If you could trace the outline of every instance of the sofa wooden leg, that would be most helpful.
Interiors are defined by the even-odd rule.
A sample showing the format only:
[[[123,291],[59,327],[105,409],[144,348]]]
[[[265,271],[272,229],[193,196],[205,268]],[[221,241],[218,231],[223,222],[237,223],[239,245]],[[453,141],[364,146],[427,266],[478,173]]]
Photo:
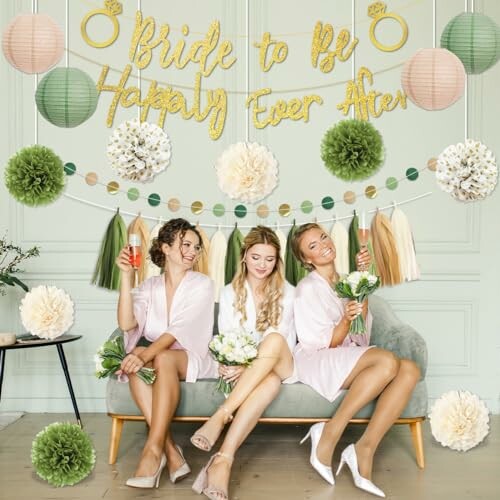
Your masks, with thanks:
[[[109,453],[109,464],[114,464],[116,461],[124,422],[124,420],[120,418],[112,416],[112,424],[110,440]]]
[[[422,470],[425,466],[425,462],[423,443],[422,424],[421,420],[409,423],[416,455],[417,464]]]

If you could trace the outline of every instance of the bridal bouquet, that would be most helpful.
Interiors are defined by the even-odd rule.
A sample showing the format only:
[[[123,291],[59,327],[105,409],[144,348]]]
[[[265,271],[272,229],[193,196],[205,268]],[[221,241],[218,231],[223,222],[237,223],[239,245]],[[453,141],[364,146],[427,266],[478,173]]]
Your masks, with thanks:
[[[216,335],[209,344],[209,349],[216,361],[223,365],[232,366],[242,365],[247,366],[257,357],[257,345],[252,336],[243,330],[232,330],[227,332]],[[221,392],[227,397],[231,391],[233,387],[232,383],[226,381],[221,377],[219,377],[216,389]]]
[[[380,283],[379,277],[372,275],[366,271],[354,271],[338,282],[335,286],[335,290],[339,297],[358,301],[356,302],[362,303],[366,297],[375,291],[379,287]],[[363,317],[360,313],[351,323],[349,333],[358,334],[366,333],[366,325]]]
[[[104,378],[115,374],[120,368],[123,360],[127,354],[125,349],[123,336],[119,335],[110,340],[106,341],[98,351],[94,357],[96,365],[96,372],[95,374],[97,378]],[[156,376],[154,368],[142,367],[137,373],[138,377],[147,384],[152,384],[155,380]]]

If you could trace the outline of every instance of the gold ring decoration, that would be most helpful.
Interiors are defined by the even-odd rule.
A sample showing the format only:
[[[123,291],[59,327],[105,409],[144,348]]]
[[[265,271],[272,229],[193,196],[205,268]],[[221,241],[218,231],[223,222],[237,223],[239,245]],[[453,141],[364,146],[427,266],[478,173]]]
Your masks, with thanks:
[[[406,43],[408,36],[408,27],[406,22],[402,17],[395,13],[386,13],[386,3],[378,1],[368,6],[368,16],[374,18],[369,29],[369,36],[371,41],[375,47],[382,51],[387,52],[395,51],[402,47]],[[378,23],[384,19],[392,19],[399,23],[402,30],[402,35],[399,41],[393,45],[384,45],[379,42],[375,36],[375,30]]]
[[[104,48],[109,46],[115,42],[119,34],[119,23],[116,16],[122,13],[122,4],[116,0],[104,0],[104,9],[96,9],[86,14],[81,23],[81,33],[82,37],[88,45],[97,48]],[[109,39],[102,42],[97,42],[91,39],[90,38],[87,33],[87,24],[91,18],[98,15],[103,15],[111,20],[113,27],[113,33]]]

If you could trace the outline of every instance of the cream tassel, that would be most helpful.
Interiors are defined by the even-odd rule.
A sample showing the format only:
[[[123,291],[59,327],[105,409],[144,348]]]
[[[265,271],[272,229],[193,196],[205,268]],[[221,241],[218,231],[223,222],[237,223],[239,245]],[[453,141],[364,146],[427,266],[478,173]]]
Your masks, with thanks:
[[[335,222],[335,223],[331,231],[331,237],[334,243],[336,251],[335,268],[339,275],[345,275],[349,274],[349,238],[347,230],[341,222]]]
[[[416,280],[420,278],[420,272],[416,258],[416,255],[413,238],[408,219],[404,212],[398,208],[395,208],[392,214],[391,219],[392,228],[399,257],[401,274],[404,280],[411,281]]]
[[[209,263],[208,259],[210,248],[210,242],[204,230],[197,223],[196,228],[200,235],[202,241],[203,249],[196,263],[195,270],[208,276],[209,274]]]
[[[280,243],[280,256],[281,258],[283,263],[284,263],[286,248],[287,240],[285,234],[279,228],[274,231]]]
[[[162,272],[161,268],[156,265],[151,261],[151,257],[148,250],[146,258],[147,265],[146,272],[146,279],[155,276],[159,276]],[[164,223],[158,223],[152,228],[150,235],[150,244],[152,244],[154,239],[157,238],[160,230]]]
[[[210,242],[210,247],[208,255],[208,263],[209,277],[214,281],[216,302],[218,302],[221,289],[224,287],[225,269],[225,262],[227,247],[227,242],[223,232],[219,229],[214,234]]]

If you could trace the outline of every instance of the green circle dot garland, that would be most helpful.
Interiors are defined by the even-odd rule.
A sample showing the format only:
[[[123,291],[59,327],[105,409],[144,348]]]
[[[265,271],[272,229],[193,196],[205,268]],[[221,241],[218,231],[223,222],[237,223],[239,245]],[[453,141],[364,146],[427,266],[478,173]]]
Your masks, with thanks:
[[[240,218],[244,218],[246,216],[247,212],[247,208],[243,205],[237,205],[234,209],[234,213],[236,217]]]
[[[216,217],[222,217],[225,213],[225,209],[224,205],[220,204],[215,204],[212,209],[213,213]]]
[[[67,163],[65,164],[64,165],[64,170],[65,174],[69,176],[74,175],[76,171],[76,167],[74,163]]]
[[[385,184],[387,189],[391,190],[395,190],[398,186],[398,180],[394,177],[388,177]]]
[[[407,176],[408,180],[413,181],[417,180],[419,176],[419,173],[417,169],[412,167],[406,170],[406,178]]]
[[[34,439],[31,451],[31,460],[37,475],[55,487],[71,486],[79,482],[90,474],[95,464],[95,452],[90,438],[77,424],[65,423],[53,423],[44,428]]]
[[[160,195],[156,193],[151,193],[148,198],[148,202],[150,206],[154,207],[158,206],[161,202],[161,200]]]
[[[328,210],[333,208],[335,203],[332,197],[328,196],[327,196],[323,198],[321,202],[321,205],[323,209]]]
[[[313,210],[313,204],[311,201],[307,200],[304,200],[301,205],[301,209],[303,213],[308,214],[312,212]]]
[[[133,187],[127,191],[127,196],[129,200],[133,201],[137,201],[140,196],[139,190],[137,188]]]
[[[326,132],[321,144],[321,157],[330,173],[345,181],[364,180],[374,174],[381,167],[384,157],[383,142],[380,134],[371,123],[362,120],[346,119],[339,122]]]
[[[40,145],[35,145],[23,148],[9,159],[4,175],[6,187],[12,196],[18,201],[29,206],[45,205],[54,201],[61,193],[64,187],[64,169],[62,161],[51,149]]]

